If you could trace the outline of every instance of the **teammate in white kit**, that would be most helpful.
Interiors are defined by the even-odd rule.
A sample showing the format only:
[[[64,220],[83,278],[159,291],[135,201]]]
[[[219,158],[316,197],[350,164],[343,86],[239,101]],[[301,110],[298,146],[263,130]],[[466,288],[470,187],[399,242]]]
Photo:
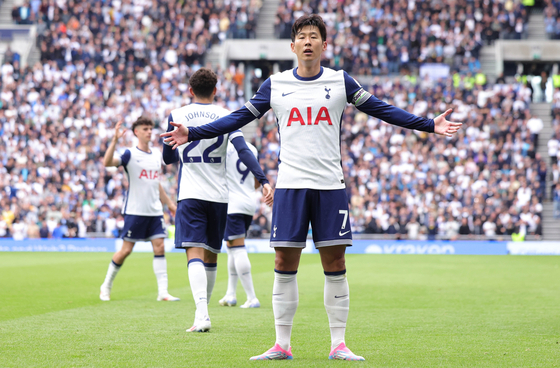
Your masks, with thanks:
[[[255,190],[261,185],[239,158],[236,150],[228,145],[226,164],[229,195],[228,214],[224,239],[227,243],[228,259],[228,287],[225,295],[218,303],[224,306],[233,306],[237,305],[236,290],[239,278],[247,296],[247,300],[240,308],[260,308],[260,303],[255,294],[251,273],[251,266],[245,246],[245,237],[257,207],[255,196]],[[256,158],[258,154],[257,149],[248,142],[247,145]]]
[[[176,210],[176,206],[165,193],[159,179],[161,173],[162,159],[161,151],[150,148],[153,122],[146,118],[140,118],[132,125],[132,131],[138,139],[138,146],[126,149],[122,155],[114,156],[116,144],[124,134],[121,130],[121,122],[117,123],[114,136],[104,156],[104,163],[106,167],[123,165],[127,175],[129,186],[127,195],[122,212],[125,218],[125,222],[121,235],[123,239],[122,248],[113,255],[105,280],[100,289],[100,300],[109,301],[113,281],[125,260],[132,251],[136,241],[151,241],[154,252],[153,267],[158,286],[158,301],[176,301],[180,299],[168,294],[167,262],[165,258],[164,241],[166,234],[164,227],[163,210],[162,203],[166,204],[174,216]]]
[[[240,109],[225,117],[205,126],[185,127],[161,135],[175,148],[188,141],[208,138],[238,129],[272,108],[277,117],[280,140],[278,179],[275,191],[272,221],[271,247],[275,247],[275,279],[273,289],[273,307],[276,331],[276,344],[265,353],[251,358],[257,360],[293,359],[290,343],[292,325],[299,299],[296,275],[302,250],[305,246],[308,227],[311,222],[314,242],[319,251],[325,276],[324,303],[328,316],[331,335],[331,351],[328,359],[349,360],[365,360],[346,347],[344,338],[349,307],[349,290],[346,277],[345,248],[353,244],[348,215],[348,204],[341,161],[340,135],[342,115],[348,103],[355,105],[360,111],[398,126],[450,136],[461,128],[461,123],[454,123],[446,120],[449,110],[434,119],[421,118],[377,99],[364,89],[345,72],[321,67],[321,55],[327,48],[325,23],[319,15],[303,15],[293,24],[291,50],[297,55],[298,67],[272,76],[263,83],[255,96]]]
[[[178,204],[176,220],[175,247],[187,250],[189,280],[196,307],[195,317],[193,325],[187,332],[206,332],[212,327],[208,312],[208,306],[216,278],[217,256],[221,249],[227,217],[228,199],[229,201],[225,164],[228,141],[234,146],[241,160],[263,186],[263,194],[267,203],[272,203],[272,190],[255,157],[246,144],[241,131],[237,130],[210,139],[182,145],[177,151],[164,144],[163,157],[165,164],[180,162],[178,185]],[[192,75],[189,81],[194,103],[172,111],[168,119],[169,123],[168,131],[175,127],[186,125],[193,126],[203,125],[228,115],[229,111],[212,104],[216,92],[217,76],[210,70],[202,67]]]

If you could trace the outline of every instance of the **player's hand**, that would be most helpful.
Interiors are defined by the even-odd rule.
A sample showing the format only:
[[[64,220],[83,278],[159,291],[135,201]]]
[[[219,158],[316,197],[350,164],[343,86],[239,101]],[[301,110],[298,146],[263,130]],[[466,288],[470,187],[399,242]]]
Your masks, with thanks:
[[[270,184],[267,183],[263,185],[263,199],[264,203],[270,207],[273,205],[273,196],[274,192]]]
[[[173,216],[175,217],[176,215],[177,206],[173,204],[172,204],[168,206],[168,208],[172,215]]]
[[[179,123],[178,123],[172,121],[168,123],[177,128],[172,131],[160,134],[160,137],[164,138],[164,143],[172,147],[173,151],[174,150],[181,145],[188,142],[188,136],[189,132],[188,128]]]
[[[446,116],[452,113],[453,109],[449,109],[434,119],[434,133],[441,135],[446,135],[444,136],[450,137],[460,129],[462,125],[462,123],[453,122],[446,120]]]
[[[116,143],[120,138],[122,138],[125,133],[125,131],[122,131],[121,133],[121,126],[123,122],[122,120],[121,120],[117,122],[115,129],[115,133],[113,137],[113,141]]]

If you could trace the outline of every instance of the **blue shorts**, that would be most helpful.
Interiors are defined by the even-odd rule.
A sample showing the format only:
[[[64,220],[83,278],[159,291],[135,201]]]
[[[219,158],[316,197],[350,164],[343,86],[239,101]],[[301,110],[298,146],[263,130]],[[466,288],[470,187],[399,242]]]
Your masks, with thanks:
[[[352,245],[352,234],[350,224],[347,195],[345,189],[335,190],[291,189],[275,189],[271,229],[271,247],[286,247],[305,248],[308,230],[311,222],[313,238],[316,248],[327,246],[342,245]]]
[[[198,247],[206,249],[214,253],[220,253],[227,217],[227,203],[220,203],[207,201],[196,199],[186,199],[178,202],[176,216],[175,248],[183,248]]]
[[[224,238],[224,240],[229,241],[240,238],[244,238],[252,222],[252,216],[244,214],[228,214]]]
[[[124,220],[124,226],[119,237],[126,241],[132,242],[147,241],[158,238],[167,238],[167,233],[165,229],[163,216],[149,216],[129,215],[125,215]]]

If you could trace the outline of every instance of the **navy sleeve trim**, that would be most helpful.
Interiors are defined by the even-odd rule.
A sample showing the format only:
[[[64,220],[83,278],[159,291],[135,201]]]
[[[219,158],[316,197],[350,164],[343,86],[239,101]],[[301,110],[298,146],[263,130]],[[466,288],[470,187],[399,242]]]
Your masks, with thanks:
[[[231,142],[234,146],[237,152],[240,159],[247,167],[257,179],[261,185],[267,184],[268,181],[257,160],[257,159],[251,150],[250,150],[242,136],[239,136],[232,139]]]
[[[163,148],[162,157],[165,164],[169,164],[174,163],[179,161],[179,154],[178,150],[173,150],[171,146],[166,143],[162,140],[163,144]],[[167,132],[173,131],[174,127],[174,126],[170,124],[170,123],[174,121],[171,113],[168,118],[168,125]]]
[[[434,120],[420,117],[394,106],[386,103],[378,99],[375,96],[371,95],[367,98],[368,99],[355,106],[361,111],[369,115],[380,119],[388,123],[409,129],[414,129],[431,133],[434,133]]]
[[[188,141],[194,141],[204,139],[208,139],[223,135],[239,129],[254,120],[255,116],[245,107],[244,107],[211,123],[196,127],[189,127],[189,134]]]
[[[131,157],[131,153],[129,149],[126,149],[122,156],[121,157],[121,162],[122,166],[127,166],[128,162],[129,162]]]

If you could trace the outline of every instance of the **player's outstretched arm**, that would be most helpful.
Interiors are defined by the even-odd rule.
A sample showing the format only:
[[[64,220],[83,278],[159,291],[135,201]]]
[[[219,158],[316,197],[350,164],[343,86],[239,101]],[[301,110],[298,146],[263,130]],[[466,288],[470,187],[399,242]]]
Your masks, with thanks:
[[[434,133],[441,135],[444,135],[450,137],[460,129],[463,123],[453,122],[446,120],[446,116],[452,113],[452,109],[449,109],[434,119]]]
[[[162,204],[166,205],[169,209],[173,216],[175,216],[177,207],[176,205],[169,197],[165,192],[163,187],[160,182],[159,184],[159,188],[160,200]]]
[[[123,121],[119,121],[115,128],[115,133],[105,153],[104,158],[104,167],[118,166],[121,162],[119,160],[114,158],[114,154],[117,142],[123,136],[125,132],[121,132],[120,129]]]

